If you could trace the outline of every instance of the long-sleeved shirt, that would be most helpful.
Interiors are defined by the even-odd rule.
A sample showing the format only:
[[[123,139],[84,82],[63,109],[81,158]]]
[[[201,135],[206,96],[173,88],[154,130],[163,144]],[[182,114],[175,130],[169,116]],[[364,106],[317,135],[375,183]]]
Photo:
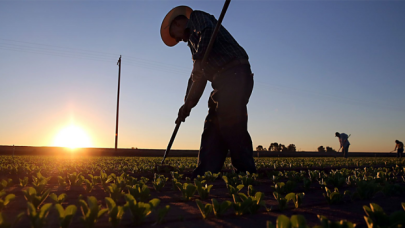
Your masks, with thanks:
[[[190,32],[190,36],[188,41],[188,45],[191,51],[193,60],[203,59],[206,50],[213,32],[217,23],[215,17],[205,12],[196,10],[192,12],[186,27]],[[241,47],[227,30],[221,25],[214,44],[208,59],[208,64],[204,68],[205,74],[211,74],[217,70],[218,68],[223,66],[235,59],[248,59],[248,56],[245,50]]]
[[[344,133],[340,133],[339,139],[340,145],[341,147],[345,147],[350,145],[349,141],[348,140],[348,135]]]

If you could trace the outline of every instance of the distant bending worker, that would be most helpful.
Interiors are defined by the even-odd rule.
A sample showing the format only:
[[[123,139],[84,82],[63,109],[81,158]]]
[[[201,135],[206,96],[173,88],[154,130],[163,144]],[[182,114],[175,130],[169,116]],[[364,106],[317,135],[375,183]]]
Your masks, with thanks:
[[[395,140],[396,145],[394,151],[397,150],[397,158],[400,157],[398,158],[402,158],[402,155],[404,150],[404,146],[402,142],[398,140]]]
[[[246,52],[222,25],[219,30],[206,64],[202,67],[202,60],[217,22],[214,16],[202,11],[193,10],[186,6],[179,6],[172,9],[165,17],[161,26],[161,38],[167,46],[174,46],[181,41],[186,42],[191,51],[193,67],[188,83],[185,102],[179,110],[176,124],[185,121],[192,108],[196,106],[209,80],[213,88],[208,103],[208,114],[205,119],[198,159],[198,166],[193,172],[193,176],[204,175],[206,171],[217,172],[221,171],[229,150],[232,163],[238,172],[248,172],[255,173],[256,169],[253,157],[253,150],[252,141],[247,128],[248,120],[247,105],[253,89],[253,76]],[[189,92],[192,85],[193,91]]]
[[[348,140],[349,136],[347,134],[343,133],[336,132],[335,135],[335,136],[339,138],[340,146],[339,150],[342,149],[343,157],[346,158],[348,157],[348,152],[350,144],[350,142]]]

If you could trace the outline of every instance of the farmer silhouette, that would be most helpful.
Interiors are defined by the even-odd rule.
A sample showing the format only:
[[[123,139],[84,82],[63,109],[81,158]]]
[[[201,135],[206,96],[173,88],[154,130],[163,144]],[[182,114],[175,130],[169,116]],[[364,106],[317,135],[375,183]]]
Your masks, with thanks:
[[[335,136],[339,138],[340,146],[339,150],[342,149],[343,157],[346,158],[348,157],[348,151],[350,144],[350,142],[348,140],[349,136],[347,134],[343,133],[336,132],[335,135]]]
[[[397,150],[397,158],[400,157],[398,158],[402,158],[403,150],[404,150],[404,146],[402,142],[398,140],[395,140],[396,145],[394,149],[394,151]]]
[[[210,81],[213,89],[208,102],[208,114],[205,121],[198,158],[198,166],[193,172],[193,176],[204,175],[206,171],[217,172],[221,171],[228,152],[230,152],[232,163],[238,172],[248,171],[255,174],[256,170],[253,158],[253,150],[252,141],[247,129],[248,116],[246,107],[253,89],[253,75],[251,71],[247,53],[223,26],[221,26],[207,62],[202,69],[202,61],[217,21],[214,16],[202,11],[193,10],[186,6],[179,6],[172,9],[165,17],[162,23],[160,32],[163,42],[170,47],[181,41],[187,42],[192,55],[193,67],[187,86],[185,103],[180,107],[176,123],[183,122],[189,115],[192,108],[196,106],[203,92],[208,81]],[[194,93],[189,93],[192,84]]]

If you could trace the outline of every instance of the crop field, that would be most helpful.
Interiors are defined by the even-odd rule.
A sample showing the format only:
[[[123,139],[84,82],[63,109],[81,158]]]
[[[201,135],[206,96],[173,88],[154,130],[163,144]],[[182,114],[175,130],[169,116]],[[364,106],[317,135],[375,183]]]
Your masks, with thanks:
[[[196,158],[168,158],[166,163],[174,168],[156,167],[161,161],[160,157],[89,157],[71,155],[67,156],[0,156],[0,227],[80,227],[228,227],[349,227],[402,227],[405,223],[405,161],[395,158],[313,158],[255,158],[258,173],[235,173],[228,157],[221,173],[209,173],[191,180],[191,172],[196,166]]]

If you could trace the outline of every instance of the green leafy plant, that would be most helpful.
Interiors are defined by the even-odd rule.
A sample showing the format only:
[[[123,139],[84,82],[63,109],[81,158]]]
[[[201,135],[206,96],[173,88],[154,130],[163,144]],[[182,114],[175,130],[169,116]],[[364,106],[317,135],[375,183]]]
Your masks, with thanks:
[[[388,216],[384,211],[378,204],[374,203],[370,203],[370,207],[364,205],[363,208],[367,216],[363,216],[369,228],[380,227],[403,227],[401,226],[405,224],[405,211],[401,211],[397,211]],[[405,205],[403,202],[402,205],[404,209],[405,210]]]
[[[39,171],[38,173],[37,171],[36,176],[32,176],[32,184],[35,189],[38,193],[38,194],[42,194],[45,190],[45,188],[49,181],[51,177],[45,178]]]
[[[277,192],[273,192],[273,195],[276,200],[277,200],[279,208],[280,211],[284,210],[287,206],[288,200],[279,193]]]
[[[97,179],[101,182],[100,183],[105,191],[107,191],[108,185],[111,181],[113,181],[114,178],[110,175],[109,177],[105,172],[101,171],[103,172],[100,172],[100,177],[99,175]]]
[[[325,180],[326,183],[329,187],[329,185],[333,187],[341,187],[346,182],[346,178],[340,173],[338,172],[336,172],[328,176]]]
[[[182,195],[182,200],[187,201],[188,201],[193,197],[197,187],[192,184],[187,183],[183,183],[177,182],[176,184],[177,188],[181,191]]]
[[[81,173],[74,172],[72,173],[68,173],[67,175],[68,183],[71,187],[71,189],[80,189],[82,188],[82,184],[84,180],[84,178],[81,174]]]
[[[149,216],[155,208],[159,205],[160,201],[160,200],[156,198],[149,201],[148,203],[138,202],[136,200],[131,194],[126,194],[124,196],[126,200],[125,208],[129,209],[130,212],[133,219],[133,222],[137,225],[141,224],[147,216]]]
[[[141,178],[140,183],[140,184],[145,185],[148,183],[149,179],[145,177],[141,177],[140,180]]]
[[[183,174],[179,174],[176,170],[176,172],[172,171],[170,173],[173,179],[177,179],[178,180],[183,178]]]
[[[299,206],[301,206],[303,198],[305,195],[305,193],[290,193],[286,195],[285,198],[288,201],[286,202],[292,201],[295,207],[295,208],[299,208]]]
[[[65,178],[61,176],[56,177],[58,178],[58,184],[60,188],[63,188],[67,186],[68,185]]]
[[[232,196],[234,194],[238,194],[240,190],[244,188],[244,185],[239,185],[235,187],[231,186],[233,185],[229,185],[227,186],[228,194]]]
[[[114,180],[114,183],[120,187],[122,189],[124,189],[126,186],[128,182],[128,180],[127,180],[129,176],[127,175],[129,174],[123,173],[119,176],[116,176]]]
[[[211,171],[207,171],[207,173],[206,171],[203,177],[207,182],[211,182],[216,180],[220,175],[220,172],[219,172],[215,174],[214,172],[214,175]]]
[[[25,187],[28,183],[28,177],[25,177],[22,179],[19,178],[20,184],[21,187]]]
[[[201,182],[196,179],[194,179],[194,182],[197,189],[199,195],[201,199],[206,199],[208,196],[210,191],[213,186],[214,185],[208,185],[206,183],[204,187],[203,185],[205,182],[205,180],[201,181]]]
[[[123,189],[122,191],[121,187],[116,184],[112,184],[108,186],[107,191],[110,196],[114,201],[118,201],[123,195]]]
[[[94,186],[94,182],[90,180],[86,179],[84,179],[84,182],[86,187],[85,189],[86,193],[89,193],[87,194],[91,193],[92,189],[93,191]]]
[[[222,178],[226,184],[227,188],[229,187],[227,186],[234,186],[234,187],[236,186],[238,181],[237,177],[229,177],[225,175],[223,175]]]
[[[353,197],[363,199],[371,199],[377,192],[381,191],[381,185],[377,183],[373,180],[358,180],[360,181],[356,181],[356,189],[354,193]]]
[[[211,199],[212,203],[212,208],[215,216],[219,218],[220,217],[232,206],[232,202],[230,201],[225,201],[221,203],[219,203],[215,198]]]
[[[289,180],[285,183],[283,182],[279,182],[274,185],[274,191],[278,192],[279,193],[286,194],[288,192],[293,192],[296,187],[296,182]]]
[[[266,208],[265,202],[263,201],[264,195],[262,192],[257,192],[254,196],[246,196],[246,195],[242,193],[238,193],[238,195],[233,195],[234,202],[233,207],[234,205],[235,214],[238,215],[242,215],[247,213],[251,214],[256,213],[258,209],[262,206]]]
[[[278,215],[276,222],[276,226],[275,226],[269,221],[267,221],[267,225],[266,223],[267,228],[309,228],[309,226],[307,224],[305,217],[301,215],[293,215],[292,214],[291,219],[284,215],[280,215],[279,217]]]
[[[342,202],[345,195],[349,195],[350,193],[350,191],[346,190],[342,196],[339,191],[336,187],[332,193],[329,188],[325,187],[324,186],[325,192],[326,193],[323,193],[324,198],[327,200],[328,204],[337,204]]]
[[[6,193],[3,189],[3,191],[0,191],[0,212],[13,200],[15,199],[15,194],[10,194],[6,195]],[[7,196],[5,196],[3,200],[3,197],[5,195]]]
[[[98,205],[97,200],[94,196],[91,196],[87,197],[87,203],[82,199],[79,200],[79,204],[81,209],[82,215],[81,220],[87,228],[93,228],[95,224],[98,218],[99,218],[103,215],[108,212],[108,209],[101,209],[101,205]]]
[[[167,178],[163,175],[159,175],[155,173],[154,175],[154,179],[152,183],[154,188],[157,192],[160,192],[161,190],[165,185],[168,179],[169,178]]]
[[[140,184],[136,184],[132,186],[133,187],[127,186],[129,194],[130,194],[138,201],[146,201],[151,197],[149,188],[145,185]]]
[[[247,171],[246,170],[246,175],[240,175],[238,176],[241,183],[243,185],[247,187],[249,185],[255,185],[256,183],[256,179],[258,175],[256,174],[251,174]]]
[[[37,191],[32,187],[28,187],[27,189],[23,190],[22,191],[25,198],[28,202],[32,203],[32,204],[35,208],[39,208],[40,204],[45,201],[45,199],[49,196],[50,190],[50,189],[45,190],[42,194],[37,195]]]
[[[65,228],[69,227],[70,224],[74,215],[76,214],[77,208],[75,205],[70,205],[65,208],[67,209],[64,209],[62,205],[58,203],[54,205],[54,206],[58,213],[59,219],[59,224],[61,228]]]
[[[52,203],[49,203],[45,204],[37,211],[36,207],[30,202],[27,202],[27,214],[29,218],[31,225],[32,228],[41,228],[45,225],[47,216],[49,215],[49,212],[52,206]]]
[[[345,220],[341,220],[340,222],[335,222],[331,221],[324,216],[318,215],[317,215],[322,225],[314,226],[314,228],[355,228],[356,225],[352,223]]]
[[[255,196],[256,192],[258,192],[254,189],[253,185],[249,185],[248,187],[247,194],[248,192],[248,196]]]
[[[109,221],[113,227],[118,227],[119,224],[124,214],[124,207],[120,206],[118,206],[112,198],[108,197],[106,197],[105,200],[108,210]]]
[[[51,193],[49,196],[55,205],[56,204],[62,204],[65,200],[67,195],[65,194],[67,193],[63,193],[58,196],[54,193]]]
[[[157,224],[161,224],[164,223],[165,219],[166,216],[170,209],[170,205],[166,205],[165,207],[158,209],[157,214],[157,218],[156,222]]]
[[[202,215],[203,219],[206,219],[209,215],[210,214],[212,213],[212,209],[213,209],[211,204],[205,204],[200,201],[201,200],[196,199],[195,201],[196,201],[198,208],[199,208]]]

